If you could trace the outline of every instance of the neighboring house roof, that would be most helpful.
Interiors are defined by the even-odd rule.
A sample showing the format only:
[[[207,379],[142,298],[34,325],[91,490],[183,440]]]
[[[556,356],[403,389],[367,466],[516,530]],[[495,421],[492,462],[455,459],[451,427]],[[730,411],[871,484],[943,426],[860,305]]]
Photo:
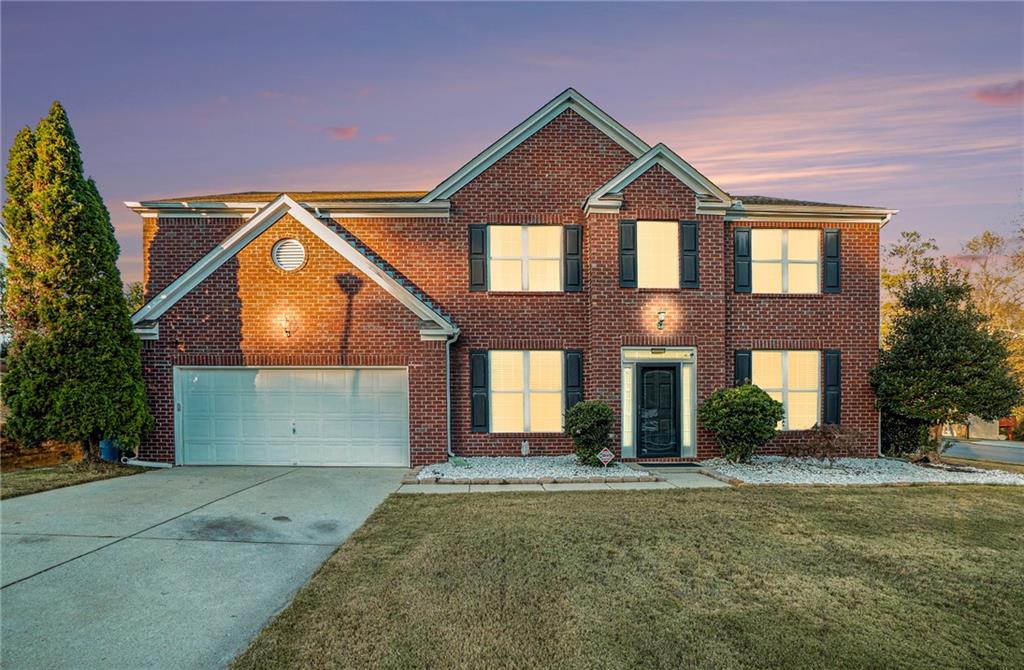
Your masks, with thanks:
[[[758,195],[736,195],[732,198],[742,201],[745,205],[785,205],[819,207],[862,208],[869,208],[869,206],[841,204],[820,202],[792,199]]]
[[[454,334],[459,330],[447,315],[415,285],[384,260],[336,223],[319,219],[288,195],[282,194],[268,204],[223,242],[208,253],[135,313],[132,317],[137,332],[143,337],[155,338],[158,334],[158,321],[161,315],[191,291],[218,268],[285,215],[289,214],[389,293],[422,320],[433,325],[420,330],[423,339],[434,339]]]
[[[320,203],[335,202],[416,202],[426,195],[426,191],[342,191],[334,192],[324,191],[304,192],[288,191],[287,193],[294,199],[300,202],[316,202]],[[255,203],[272,201],[284,191],[258,191],[194,196],[160,198],[149,202],[251,202]]]
[[[423,197],[421,201],[425,203],[448,198],[481,173],[565,111],[570,109],[600,130],[634,156],[639,157],[650,149],[649,145],[583,96],[573,88],[568,88],[476,156]]]

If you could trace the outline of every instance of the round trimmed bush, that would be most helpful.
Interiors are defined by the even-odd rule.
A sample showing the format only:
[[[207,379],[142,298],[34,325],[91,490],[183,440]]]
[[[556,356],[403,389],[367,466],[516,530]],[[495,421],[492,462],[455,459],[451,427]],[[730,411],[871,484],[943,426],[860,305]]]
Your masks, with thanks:
[[[754,384],[746,384],[741,386],[720,389],[707,398],[698,409],[698,415],[702,425],[712,432],[726,459],[733,462],[748,462],[756,450],[766,444],[777,432],[777,425],[784,415],[783,405]]]
[[[602,465],[597,456],[603,449],[612,445],[611,432],[615,419],[613,410],[602,400],[577,402],[566,414],[565,431],[573,441],[575,454],[580,465],[597,466]]]

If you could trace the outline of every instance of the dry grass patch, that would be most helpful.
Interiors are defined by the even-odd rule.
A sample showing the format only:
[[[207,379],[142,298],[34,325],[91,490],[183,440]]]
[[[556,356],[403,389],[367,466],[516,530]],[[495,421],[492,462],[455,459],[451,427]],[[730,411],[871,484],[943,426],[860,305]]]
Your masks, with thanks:
[[[99,480],[138,474],[146,469],[104,462],[83,461],[76,463],[0,474],[0,500]]]
[[[629,668],[648,667],[909,668],[1022,667],[1024,630],[1024,490],[1008,486],[817,489],[744,488],[695,491],[632,491],[591,493],[391,496],[235,662],[235,668],[450,668]]]

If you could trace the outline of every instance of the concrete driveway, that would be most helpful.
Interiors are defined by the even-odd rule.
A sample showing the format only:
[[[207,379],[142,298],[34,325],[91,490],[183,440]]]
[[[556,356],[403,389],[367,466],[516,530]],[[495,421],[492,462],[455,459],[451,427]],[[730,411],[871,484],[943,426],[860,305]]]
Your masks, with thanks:
[[[12,499],[0,504],[0,635],[0,664],[5,668],[211,668],[226,666],[276,612],[280,610],[340,543],[359,527],[378,504],[398,487],[404,470],[391,468],[182,467],[103,481]]]

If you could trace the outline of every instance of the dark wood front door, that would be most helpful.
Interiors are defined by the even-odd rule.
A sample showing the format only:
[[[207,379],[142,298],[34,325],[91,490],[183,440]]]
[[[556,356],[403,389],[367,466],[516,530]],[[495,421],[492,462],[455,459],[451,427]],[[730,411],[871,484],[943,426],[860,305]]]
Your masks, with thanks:
[[[677,367],[638,365],[639,379],[637,405],[639,458],[675,457],[680,455],[679,412],[679,376]]]

